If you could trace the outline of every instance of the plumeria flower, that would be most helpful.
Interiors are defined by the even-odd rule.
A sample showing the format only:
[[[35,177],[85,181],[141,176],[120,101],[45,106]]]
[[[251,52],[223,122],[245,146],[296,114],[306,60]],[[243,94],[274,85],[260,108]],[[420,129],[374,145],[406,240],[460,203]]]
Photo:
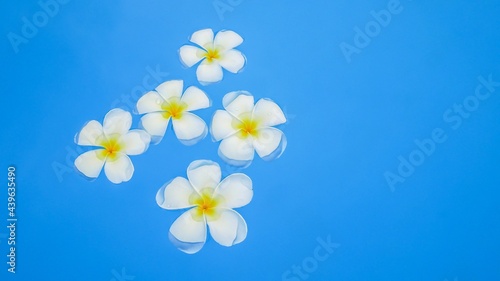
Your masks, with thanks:
[[[169,210],[189,209],[176,219],[170,228],[169,237],[172,243],[180,250],[189,254],[193,254],[201,250],[207,238],[207,224],[212,237],[217,243],[228,247],[242,242],[247,237],[247,224],[240,214],[232,209],[247,205],[253,197],[252,180],[244,174],[238,173],[232,174],[221,181],[221,169],[217,163],[207,160],[198,160],[191,163],[187,170],[187,178],[177,177],[160,188],[156,196],[157,204],[162,208]]]
[[[172,120],[173,129],[177,138],[183,143],[187,145],[192,145],[204,138],[208,131],[206,123],[198,116],[189,112],[195,110],[209,107],[211,102],[206,94],[198,88],[193,86],[187,88],[183,94],[183,80],[172,80],[163,83],[158,86],[155,91],[151,91],[142,96],[137,103],[137,109],[139,114],[145,114],[141,119],[141,123],[144,128],[153,138],[154,143],[160,142],[165,133],[170,120]]]
[[[97,149],[91,150],[82,154],[76,158],[74,163],[77,169],[84,175],[89,178],[97,178],[103,167],[106,175],[109,180],[116,184],[130,180],[134,172],[134,167],[128,155],[138,155],[144,153],[147,149],[150,142],[150,135],[142,130],[130,130],[132,122],[132,117],[130,113],[121,109],[113,109],[106,114],[102,125],[96,120],[89,121],[75,137],[75,142],[79,145],[97,147]]]
[[[286,118],[280,107],[275,103],[268,99],[260,99],[254,106],[254,98],[249,92],[243,91],[237,91],[228,93],[224,96],[223,101],[224,110],[217,110],[212,118],[211,133],[215,141],[221,141],[218,152],[220,157],[231,165],[244,167],[249,165],[252,161],[254,157],[254,150],[263,159],[267,161],[278,158],[284,151],[286,147],[286,138],[282,131],[272,127],[286,122]]]
[[[234,48],[238,46],[243,42],[243,38],[233,31],[227,30],[220,31],[214,36],[212,29],[203,29],[192,34],[190,41],[199,46],[185,45],[180,48],[180,59],[185,66],[190,67],[202,61],[198,67],[196,72],[198,81],[203,85],[220,81],[223,77],[223,68],[233,73],[238,73],[245,65],[246,59],[242,53]]]

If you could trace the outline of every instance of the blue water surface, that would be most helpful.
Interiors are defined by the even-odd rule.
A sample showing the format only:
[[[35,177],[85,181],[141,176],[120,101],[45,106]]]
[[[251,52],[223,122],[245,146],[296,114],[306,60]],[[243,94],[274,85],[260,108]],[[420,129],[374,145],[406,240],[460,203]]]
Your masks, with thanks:
[[[112,281],[149,280],[337,280],[432,281],[500,280],[500,149],[500,55],[499,1],[348,0],[332,1],[195,0],[177,1],[75,1],[4,1],[0,30],[1,67],[0,248],[0,280],[99,280]],[[186,85],[200,86],[212,99],[213,107],[196,112],[208,122],[216,109],[222,109],[222,96],[233,90],[248,90],[257,98],[273,98],[283,109],[289,121],[281,127],[289,142],[283,157],[269,163],[257,158],[244,172],[254,180],[254,198],[250,204],[238,210],[249,224],[248,238],[242,243],[227,249],[209,238],[201,252],[190,256],[176,249],[168,239],[168,228],[182,212],[162,210],[155,202],[156,191],[167,181],[184,174],[192,160],[209,159],[221,163],[224,177],[238,170],[224,164],[217,154],[218,145],[208,137],[195,146],[183,146],[169,129],[163,141],[143,154],[132,158],[136,171],[131,181],[116,186],[103,175],[91,183],[75,172],[71,162],[83,151],[72,139],[88,120],[100,120],[114,106],[130,110],[140,94],[169,79],[183,79]],[[183,68],[177,52],[193,32],[205,28],[236,30],[246,41],[238,48],[247,56],[247,65],[241,74],[226,73],[223,82],[202,87],[196,79],[195,68]],[[12,164],[16,169],[16,274],[9,273],[7,170]],[[134,116],[134,126],[138,126],[139,116]]]

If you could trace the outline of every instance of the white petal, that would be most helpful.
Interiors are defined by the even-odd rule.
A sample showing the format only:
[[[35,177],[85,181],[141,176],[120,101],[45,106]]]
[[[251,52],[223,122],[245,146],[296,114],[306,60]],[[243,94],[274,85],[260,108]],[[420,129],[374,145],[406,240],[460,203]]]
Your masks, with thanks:
[[[222,195],[224,199],[223,203],[223,207],[230,208],[238,208],[246,205],[252,200],[253,194],[252,185],[252,181],[247,175],[240,173],[235,173],[225,178],[219,185],[215,191],[213,195]]]
[[[142,130],[131,130],[121,138],[121,140],[125,146],[124,151],[127,155],[138,155],[144,153],[147,149],[151,140],[151,138],[149,134]]]
[[[244,113],[252,112],[254,107],[254,98],[249,92],[245,91],[235,91],[227,94],[223,97],[223,105],[226,110],[235,117],[238,118],[238,116]]]
[[[240,45],[243,41],[243,39],[240,35],[233,31],[229,30],[224,30],[226,31],[219,31],[216,35],[214,40],[214,44],[217,46],[221,46],[222,47],[226,50],[232,49]]]
[[[172,243],[180,250],[184,252],[189,254],[193,254],[199,251],[203,246],[206,240],[206,222],[203,220],[194,220],[192,215],[193,209],[185,212],[178,218],[174,222],[170,228],[170,233],[169,237]]]
[[[105,158],[98,157],[98,154],[104,149],[97,149],[99,150],[94,150],[86,152],[80,155],[76,158],[74,163],[76,168],[84,175],[90,178],[97,178],[101,171],[105,161]]]
[[[236,166],[247,166],[253,160],[254,154],[254,150],[251,138],[243,139],[239,138],[236,134],[222,140],[219,147],[218,152],[220,157],[230,164]]]
[[[262,127],[268,127],[277,125],[282,124],[286,122],[286,117],[281,109],[276,103],[269,99],[260,99],[255,105],[253,113],[253,118],[259,121]]]
[[[167,128],[170,118],[166,119],[163,115],[163,113],[157,112],[155,113],[149,113],[145,115],[141,118],[141,124],[142,126],[150,135],[155,136],[163,137]]]
[[[92,120],[87,123],[75,137],[75,141],[78,145],[95,146],[99,146],[98,142],[97,144],[97,139],[102,136],[103,132],[103,129],[101,125],[98,121]]]
[[[208,84],[217,82],[222,80],[223,76],[222,68],[221,67],[218,63],[214,62],[210,63],[209,64],[207,60],[204,60],[198,67],[196,72],[198,81],[203,85],[207,85]]]
[[[203,47],[208,44],[213,44],[214,38],[214,34],[212,30],[213,29],[205,29],[197,31],[191,35],[190,41],[202,47]]]
[[[204,58],[202,54],[206,53],[206,51],[197,47],[189,45],[185,45],[180,48],[179,53],[180,59],[183,64],[188,67],[191,67],[197,63],[202,59]]]
[[[242,53],[236,50],[229,50],[223,54],[221,59],[219,60],[219,64],[225,69],[233,73],[237,73],[244,67],[246,60]]]
[[[103,126],[103,130],[106,135],[117,134],[122,135],[129,131],[132,123],[132,118],[131,114],[127,111],[121,109],[117,108],[113,109],[107,113],[104,119]]]
[[[268,128],[260,129],[256,138],[254,138],[253,145],[259,156],[265,160],[272,160],[280,156],[283,152],[286,146],[286,139],[281,131],[275,128]]]
[[[163,83],[158,86],[157,85],[156,91],[166,100],[167,100],[172,97],[176,97],[180,98],[183,90],[183,80],[171,80],[169,81],[163,82]]]
[[[181,119],[172,119],[173,128],[177,138],[182,142],[187,145],[191,145],[199,141],[205,137],[208,131],[206,123],[201,118],[196,115],[189,112],[183,112]]]
[[[187,88],[182,97],[181,100],[187,104],[187,106],[186,110],[188,111],[192,111],[205,108],[210,107],[211,103],[210,99],[208,97],[205,92],[194,86],[191,86]]]
[[[165,101],[158,93],[154,91],[150,91],[142,96],[138,101],[136,107],[137,105],[137,110],[139,114],[162,111],[161,104]]]
[[[211,128],[211,134],[215,141],[219,141],[237,132],[236,128],[233,128],[232,123],[236,121],[234,117],[226,111],[222,110],[217,110],[214,115],[212,119]]]
[[[174,210],[187,208],[193,206],[193,204],[189,203],[189,199],[192,194],[196,192],[191,185],[187,179],[181,177],[177,177],[171,181],[167,183],[158,190],[156,197],[156,201],[158,205],[162,208],[169,210]]]
[[[215,162],[207,160],[196,160],[189,165],[187,169],[187,176],[191,184],[195,189],[199,191],[204,188],[216,188],[219,183],[221,179],[221,170],[219,165]]]
[[[220,217],[216,220],[210,221],[209,219],[208,224],[212,238],[218,243],[222,245],[227,247],[235,245],[241,242],[246,238],[247,234],[247,225],[245,221],[240,214],[233,210],[227,209],[221,209]]]
[[[119,154],[115,160],[111,161],[107,160],[104,167],[104,170],[107,177],[111,182],[117,184],[128,181],[130,180],[134,172],[134,167],[130,159],[127,155],[123,154]]]

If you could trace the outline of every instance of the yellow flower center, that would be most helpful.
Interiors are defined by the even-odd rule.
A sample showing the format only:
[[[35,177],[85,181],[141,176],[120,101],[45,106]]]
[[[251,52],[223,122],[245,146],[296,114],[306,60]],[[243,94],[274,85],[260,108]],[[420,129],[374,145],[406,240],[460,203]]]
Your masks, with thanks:
[[[220,196],[213,196],[213,188],[205,188],[201,190],[201,196],[195,192],[192,193],[188,201],[195,206],[192,213],[194,219],[199,221],[203,220],[203,216],[207,217],[208,220],[216,220],[220,215],[217,210],[217,206],[222,202],[223,198]]]
[[[162,103],[161,107],[163,111],[163,116],[166,120],[167,119],[171,117],[174,119],[178,119],[182,117],[183,113],[186,109],[187,108],[187,104],[179,99],[178,97],[172,97],[167,101]]]
[[[239,116],[239,120],[234,120],[232,125],[234,129],[238,130],[238,136],[241,138],[248,138],[249,136],[256,137],[258,136],[258,129],[260,125],[260,122],[254,118],[252,118],[252,114],[250,113],[246,113]]]
[[[209,63],[211,63],[215,60],[221,59],[220,58],[220,53],[218,49],[214,48],[207,48],[207,51],[204,56]]]
[[[104,149],[99,152],[98,157],[101,159],[107,159],[107,161],[113,161],[117,159],[119,152],[123,149],[123,145],[120,141],[120,135],[118,134],[113,134],[111,135],[106,137],[102,136],[102,140],[98,141],[98,144],[104,148]]]

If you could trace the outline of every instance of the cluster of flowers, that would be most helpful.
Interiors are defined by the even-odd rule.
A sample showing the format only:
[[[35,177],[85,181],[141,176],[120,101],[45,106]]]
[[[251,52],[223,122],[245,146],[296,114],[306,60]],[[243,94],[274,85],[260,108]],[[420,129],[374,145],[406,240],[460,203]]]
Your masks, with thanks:
[[[107,113],[102,124],[95,120],[89,121],[74,138],[78,145],[93,147],[75,159],[75,168],[89,179],[96,179],[103,169],[106,176],[111,182],[117,184],[131,180],[134,171],[134,167],[128,155],[140,155],[147,150],[150,143],[156,144],[161,141],[167,130],[168,124],[172,123],[173,131],[180,142],[186,145],[192,145],[205,138],[209,130],[204,120],[191,112],[196,110],[211,107],[211,102],[206,93],[197,87],[191,86],[184,89],[183,80],[171,80],[161,84],[153,91],[147,92],[137,102],[137,113],[141,115],[140,129],[131,130],[132,114],[116,107]],[[192,254],[198,252],[205,243],[207,234],[207,224],[214,240],[223,246],[230,246],[240,243],[247,237],[247,226],[245,220],[233,209],[247,205],[253,197],[252,181],[247,175],[240,173],[231,174],[221,181],[221,169],[217,163],[209,160],[195,160],[187,167],[187,178],[177,177],[163,185],[159,190],[156,197],[157,205],[168,210],[191,208],[180,216],[171,226],[169,238],[179,250]],[[225,110],[217,110],[213,116],[210,131],[214,141],[220,141],[218,155],[228,164],[239,167],[247,167],[253,160],[255,152],[264,160],[274,160],[282,154],[286,146],[286,139],[282,131],[273,127],[285,123],[286,118],[279,106],[269,99],[261,99],[255,103],[253,95],[246,91],[234,91],[225,95],[221,101]],[[198,64],[196,74],[200,84],[205,85],[223,80],[223,68],[236,74],[244,67],[246,60],[242,53],[234,48],[240,45],[243,41],[242,37],[233,31],[220,31],[215,36],[211,28],[195,32],[189,40],[198,46],[188,45],[181,46],[179,53],[181,62],[188,67]]]

